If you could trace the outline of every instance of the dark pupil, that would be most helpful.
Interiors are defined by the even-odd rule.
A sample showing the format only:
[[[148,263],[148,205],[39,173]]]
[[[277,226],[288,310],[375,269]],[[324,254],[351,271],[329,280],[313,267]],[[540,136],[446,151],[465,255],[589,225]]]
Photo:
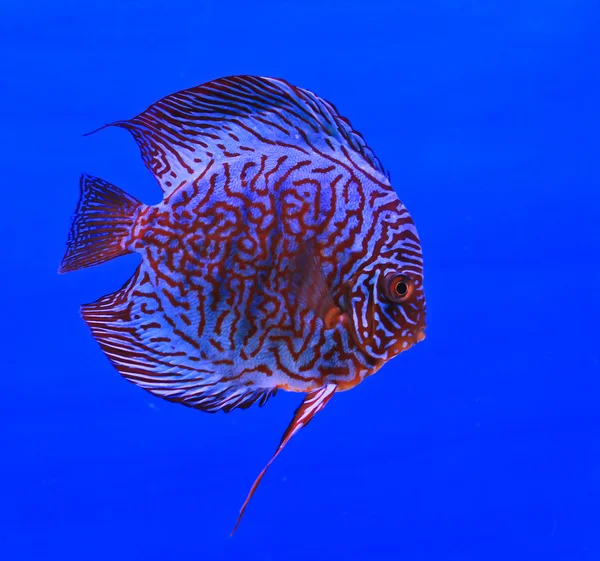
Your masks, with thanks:
[[[398,282],[395,286],[395,290],[396,294],[402,297],[406,295],[408,291],[408,286],[405,282],[401,281],[402,282]]]

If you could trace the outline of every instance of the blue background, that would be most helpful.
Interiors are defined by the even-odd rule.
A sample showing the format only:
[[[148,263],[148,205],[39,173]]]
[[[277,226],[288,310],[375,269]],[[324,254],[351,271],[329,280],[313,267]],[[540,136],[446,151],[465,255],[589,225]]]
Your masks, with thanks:
[[[0,437],[0,560],[246,560],[485,561],[490,559],[596,561],[600,558],[600,108],[600,3],[596,0],[273,1],[215,2],[191,1],[5,2],[0,5],[0,98],[3,211],[0,234],[3,241],[2,282]],[[135,255],[67,276],[56,275],[82,171],[103,177],[147,203],[158,203],[161,194],[128,134],[115,128],[86,139],[80,135],[107,122],[132,117],[165,94],[236,72],[283,77],[334,102],[364,136],[391,173],[393,184],[415,219],[424,247],[428,304],[428,338],[354,390],[335,397],[325,411],[287,447],[262,484],[233,540],[227,537],[251,483],[270,456],[300,399],[296,394],[280,394],[264,408],[212,416],[161,401],[124,381],[110,366],[79,317],[78,306],[119,288],[135,269]]]

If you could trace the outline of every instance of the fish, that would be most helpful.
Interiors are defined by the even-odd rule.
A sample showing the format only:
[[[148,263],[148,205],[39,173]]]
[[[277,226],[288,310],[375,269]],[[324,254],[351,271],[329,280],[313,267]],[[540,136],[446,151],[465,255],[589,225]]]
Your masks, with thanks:
[[[389,174],[361,135],[331,102],[279,78],[244,75],[219,78],[166,96],[130,120],[114,121],[93,132],[112,127],[128,130],[137,144],[143,161],[162,189],[162,201],[148,206],[105,180],[85,174],[80,178],[80,192],[59,274],[101,264],[125,254],[140,253],[142,262],[121,289],[80,307],[82,316],[108,360],[125,379],[163,399],[211,413],[263,405],[280,390],[305,394],[270,461],[254,482],[240,510],[232,534],[237,530],[245,511],[265,473],[294,435],[320,412],[337,392],[351,390],[389,361],[424,339],[426,327],[422,248],[413,219],[391,185]]]

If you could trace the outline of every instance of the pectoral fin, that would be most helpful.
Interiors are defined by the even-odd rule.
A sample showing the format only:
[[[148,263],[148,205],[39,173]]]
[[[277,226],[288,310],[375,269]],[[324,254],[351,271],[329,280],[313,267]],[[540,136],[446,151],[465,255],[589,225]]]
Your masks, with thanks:
[[[244,503],[241,508],[236,524],[231,534],[232,536],[237,529],[248,504],[264,475],[275,459],[292,437],[295,434],[303,427],[307,425],[318,412],[322,410],[333,395],[337,388],[336,384],[328,384],[309,393],[296,411],[292,420],[284,434],[280,443],[272,458],[261,472],[255,481]]]
[[[342,312],[334,300],[332,292],[324,273],[319,252],[313,239],[304,243],[298,250],[298,254],[290,269],[291,274],[290,285],[299,305],[303,308],[313,310],[317,316],[323,321],[328,329],[333,327]]]

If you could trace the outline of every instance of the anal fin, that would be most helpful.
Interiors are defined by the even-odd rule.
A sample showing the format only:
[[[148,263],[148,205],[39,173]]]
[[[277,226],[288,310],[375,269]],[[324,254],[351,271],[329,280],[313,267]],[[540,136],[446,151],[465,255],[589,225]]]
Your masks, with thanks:
[[[246,408],[256,402],[261,406],[276,392],[277,388],[240,385],[231,380],[224,379],[224,371],[209,361],[199,359],[197,344],[190,335],[174,328],[173,311],[163,304],[159,292],[155,290],[143,262],[133,277],[118,291],[82,307],[82,316],[90,328],[94,337],[110,361],[123,377],[153,394],[164,399],[208,412],[224,411],[228,412],[235,408]]]
[[[297,409],[291,422],[283,435],[282,439],[276,451],[266,466],[260,473],[253,484],[247,497],[241,508],[237,521],[231,535],[235,533],[240,523],[246,508],[250,501],[258,486],[268,469],[285,446],[300,429],[308,424],[317,413],[322,410],[331,398],[337,389],[337,385],[333,384],[328,384],[307,394],[304,400],[298,409]]]

